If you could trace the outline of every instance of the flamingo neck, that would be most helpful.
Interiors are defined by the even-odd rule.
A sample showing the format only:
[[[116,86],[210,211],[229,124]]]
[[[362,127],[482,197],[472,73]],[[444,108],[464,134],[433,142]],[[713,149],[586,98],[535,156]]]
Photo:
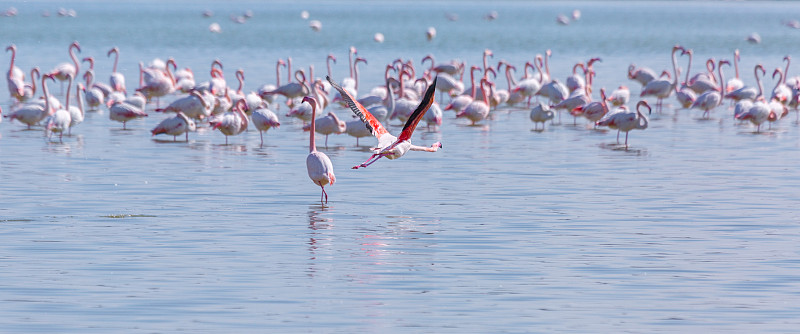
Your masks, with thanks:
[[[113,72],[117,72],[117,69],[119,57],[119,51],[115,51],[115,59],[113,67]]]
[[[71,88],[73,84],[73,77],[69,76],[68,77],[68,85],[66,93],[65,109],[68,110],[69,110],[70,102],[70,94]]]
[[[307,103],[311,104],[312,110],[312,115],[311,126],[310,137],[309,152],[312,153],[316,151],[315,139],[316,109],[316,103],[313,103],[310,101]]]

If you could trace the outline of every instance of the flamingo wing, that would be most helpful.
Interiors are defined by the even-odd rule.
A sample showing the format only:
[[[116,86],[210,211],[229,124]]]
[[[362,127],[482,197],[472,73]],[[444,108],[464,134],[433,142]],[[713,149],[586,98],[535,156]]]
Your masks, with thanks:
[[[360,118],[372,135],[379,139],[388,132],[382,124],[362,105],[355,100],[352,95],[335,82],[328,76],[325,77],[330,83],[340,94],[342,98],[351,110]]]
[[[434,102],[434,94],[438,75],[427,89],[422,101],[408,119],[398,139],[398,142],[410,139],[412,134],[420,120],[422,119],[424,115]]]

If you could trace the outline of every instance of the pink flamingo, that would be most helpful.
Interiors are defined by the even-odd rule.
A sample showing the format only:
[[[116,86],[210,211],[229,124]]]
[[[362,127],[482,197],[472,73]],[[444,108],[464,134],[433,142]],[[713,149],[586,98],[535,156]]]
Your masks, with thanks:
[[[55,76],[56,79],[62,82],[62,93],[63,91],[63,82],[67,80],[67,75],[71,73],[74,79],[79,71],[79,63],[74,50],[81,52],[80,44],[75,40],[70,46],[68,50],[69,55],[73,62],[73,64],[66,63],[62,63],[56,66],[52,72]]]
[[[466,94],[460,95],[452,99],[449,104],[445,106],[444,110],[454,110],[458,114],[471,103],[472,103],[476,96],[476,89],[474,72],[480,70],[479,66],[471,65],[470,77],[471,83],[470,94]]]
[[[309,154],[306,160],[308,174],[313,183],[321,187],[322,191],[321,198],[321,203],[324,195],[324,202],[327,203],[327,194],[324,188],[325,185],[333,185],[336,179],[334,174],[331,160],[325,153],[317,151],[315,143],[315,119],[317,102],[314,97],[306,96],[302,101],[309,103],[312,107],[311,128],[310,135]],[[341,89],[343,95],[347,93]],[[331,84],[336,87],[332,81]],[[348,102],[352,104],[357,102]]]
[[[640,95],[641,97],[653,95],[657,97],[656,110],[660,113],[663,107],[663,99],[669,97],[674,89],[677,85],[678,78],[677,69],[677,63],[676,52],[683,49],[677,45],[673,47],[671,55],[674,75],[674,79],[664,78],[654,79],[646,84]]]
[[[325,135],[325,147],[329,146],[328,145],[328,136],[331,134],[340,134],[346,132],[346,123],[338,118],[338,117],[335,113],[329,112],[327,115],[316,120],[312,120],[312,125],[307,125],[303,127],[303,131],[311,131],[313,127],[313,129],[317,132]],[[312,114],[316,110],[316,106],[312,106]]]
[[[645,106],[648,110],[648,114],[652,111],[646,101],[642,100],[637,103],[636,112],[628,111],[626,106],[621,107],[622,110],[610,114],[605,118],[597,122],[597,125],[602,126],[606,126],[618,129],[618,137],[620,132],[626,132],[625,143],[625,147],[628,148],[628,135],[630,130],[637,129],[643,130],[648,127],[649,119],[641,112],[640,107]],[[617,143],[619,143],[619,139],[617,136]]]
[[[11,96],[21,102],[24,95],[24,73],[19,67],[15,66],[15,62],[17,47],[13,44],[6,48],[6,51],[11,51],[12,53],[10,67],[7,73],[7,77],[8,89]]]
[[[722,104],[722,94],[725,90],[725,82],[721,67],[724,63],[730,65],[730,62],[726,60],[720,60],[717,66],[717,69],[720,77],[719,81],[722,85],[719,90],[709,90],[697,97],[695,101],[691,106],[691,108],[696,108],[704,110],[703,117],[707,119],[710,115],[710,111],[718,106]]]
[[[240,100],[233,108],[232,112],[229,112],[209,121],[211,128],[215,130],[219,130],[225,135],[226,141],[226,146],[228,143],[228,136],[238,135],[244,132],[247,128],[249,123],[248,118],[242,109],[245,107],[246,103],[244,100]]]
[[[185,134],[185,139],[188,143],[188,132],[197,130],[195,122],[182,112],[178,111],[176,116],[167,118],[160,122],[151,132],[153,136],[161,134],[173,135],[173,141],[176,141],[177,135]]]
[[[484,92],[482,100],[476,98],[460,112],[455,116],[458,118],[465,117],[471,121],[473,125],[487,117],[490,110],[488,97],[491,93],[491,83],[485,78],[481,80],[481,90]],[[486,91],[486,86],[490,86],[489,92]]]
[[[733,60],[735,71],[735,77],[727,81],[726,87],[727,91],[724,93],[728,93],[739,89],[744,87],[744,84],[739,75],[739,67],[740,53],[737,48],[734,52],[734,56]]]
[[[279,58],[276,64],[276,85],[270,84],[265,84],[260,87],[257,92],[258,95],[269,104],[275,103],[274,102],[275,95],[268,95],[267,93],[275,90],[281,86],[280,81],[280,68],[281,66],[285,67],[286,65],[285,61]]]
[[[434,101],[434,95],[436,84],[436,78],[428,88],[421,103],[407,121],[399,137],[392,136],[379,121],[365,108],[360,104],[347,92],[340,86],[336,84],[328,77],[326,78],[337,91],[339,91],[348,106],[365,124],[365,125],[378,140],[378,146],[373,149],[374,154],[366,161],[359,165],[352,167],[355,169],[366,167],[383,157],[385,157],[391,160],[399,158],[409,151],[418,151],[435,152],[443,146],[438,141],[429,147],[418,146],[411,144],[410,139],[417,125]]]
[[[51,103],[51,99],[46,84],[47,79],[53,79],[50,74],[46,74],[41,77],[42,88],[44,95],[44,106],[39,101],[31,103],[27,103],[9,113],[3,117],[11,120],[15,119],[27,125],[28,129],[41,121],[51,113],[55,108]]]
[[[117,47],[113,47],[112,49],[108,51],[107,56],[110,57],[112,53],[115,54],[115,58],[113,68],[110,77],[109,81],[111,88],[115,91],[126,93],[125,79],[123,74],[117,71],[117,69],[119,58],[119,50]]]
[[[259,130],[259,132],[261,139],[261,146],[263,146],[263,133],[268,130],[272,128],[280,128],[280,123],[278,117],[275,113],[265,107],[261,107],[254,110],[251,117],[252,124]]]

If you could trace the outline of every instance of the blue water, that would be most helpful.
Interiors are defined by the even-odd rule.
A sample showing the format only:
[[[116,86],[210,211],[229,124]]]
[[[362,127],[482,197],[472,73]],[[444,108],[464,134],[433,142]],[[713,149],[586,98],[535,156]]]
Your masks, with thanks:
[[[304,163],[309,141],[299,121],[281,116],[282,126],[266,134],[263,148],[256,130],[229,139],[202,126],[186,143],[149,135],[163,114],[130,122],[126,131],[104,111],[90,114],[63,142],[47,140],[41,127],[28,132],[22,124],[3,120],[0,131],[0,333],[206,332],[473,333],[520,332],[794,332],[800,323],[800,213],[797,200],[800,133],[794,112],[762,133],[733,120],[731,108],[719,107],[704,121],[699,111],[676,110],[673,97],[662,114],[651,114],[649,129],[631,132],[629,149],[617,145],[614,131],[595,131],[582,119],[574,127],[569,116],[542,132],[534,131],[526,109],[502,109],[474,128],[448,112],[440,129],[417,128],[413,141],[420,146],[442,141],[445,147],[437,153],[413,152],[398,160],[382,160],[363,170],[349,168],[367,159],[374,140],[335,135],[317,144],[332,160],[338,182],[328,188],[329,204],[319,204],[319,188],[309,181]],[[68,60],[66,49],[73,39],[80,41],[84,55],[97,57],[96,74],[105,81],[112,67],[105,51],[118,45],[128,87],[135,87],[139,61],[175,57],[179,67],[192,67],[199,82],[207,79],[211,60],[221,59],[230,84],[237,67],[246,70],[245,91],[275,80],[276,59],[292,56],[295,69],[313,64],[321,76],[328,52],[340,58],[332,72],[337,79],[347,75],[347,49],[353,44],[370,63],[360,68],[363,87],[381,84],[384,65],[399,56],[417,62],[430,52],[441,62],[457,57],[475,65],[487,47],[494,51],[493,63],[502,58],[519,65],[552,48],[551,74],[564,80],[575,62],[598,56],[595,92],[626,84],[638,93],[638,85],[625,77],[629,63],[667,70],[671,46],[678,43],[695,50],[694,73],[706,57],[729,58],[737,47],[742,53],[742,79],[752,85],[752,67],[760,62],[771,72],[800,43],[800,31],[780,25],[800,9],[794,2],[267,2],[149,2],[109,3],[88,1],[65,5],[49,2],[0,2],[0,9],[16,6],[19,16],[0,18],[0,40],[18,45],[18,67],[47,69]],[[555,16],[581,9],[582,19],[567,26],[556,25]],[[316,34],[299,15],[303,9],[324,25]],[[228,18],[250,9],[254,16],[238,25]],[[76,9],[77,18],[57,17],[58,6]],[[762,44],[749,45],[744,38],[753,31],[762,35]],[[424,34],[428,26],[436,27],[438,36],[429,43]],[[213,21],[222,26],[220,35],[207,32]],[[371,40],[375,31],[387,36],[382,45]],[[492,9],[500,14],[494,22],[482,19]],[[458,21],[447,21],[447,13],[458,13]],[[12,101],[3,93],[4,113]],[[215,11],[211,19],[200,15],[206,9]],[[399,134],[399,122],[388,129]],[[343,118],[350,112],[333,108]]]

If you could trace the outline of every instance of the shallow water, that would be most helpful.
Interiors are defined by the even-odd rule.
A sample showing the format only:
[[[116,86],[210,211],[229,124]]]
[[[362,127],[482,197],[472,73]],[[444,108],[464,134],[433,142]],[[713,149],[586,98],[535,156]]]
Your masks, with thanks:
[[[104,112],[91,113],[62,143],[6,120],[0,126],[0,332],[144,332],[564,332],[792,332],[800,322],[800,285],[798,187],[800,132],[794,112],[763,133],[732,120],[732,109],[720,107],[705,121],[698,111],[676,110],[671,98],[663,114],[651,114],[648,130],[631,132],[629,149],[617,144],[614,131],[596,130],[563,114],[562,122],[534,132],[526,109],[500,110],[478,127],[447,114],[439,130],[417,129],[413,142],[423,146],[441,140],[445,147],[437,153],[413,152],[399,160],[382,160],[363,170],[349,169],[369,157],[369,137],[358,148],[350,136],[330,136],[328,148],[318,146],[332,159],[338,182],[327,189],[330,202],[320,205],[318,187],[309,182],[304,164],[309,139],[299,123],[281,116],[282,127],[268,132],[261,148],[257,130],[228,139],[203,127],[185,142],[149,135],[162,114],[130,122],[125,131]],[[596,87],[636,86],[624,76],[629,62],[660,69],[669,67],[669,50],[676,42],[695,49],[698,57],[730,58],[734,48],[742,49],[742,69],[762,61],[771,70],[798,44],[798,31],[779,25],[784,12],[797,12],[797,3],[658,2],[632,3],[539,2],[277,3],[123,3],[112,8],[93,2],[76,3],[77,19],[55,17],[55,3],[15,4],[21,15],[0,20],[0,37],[19,46],[19,67],[50,67],[67,60],[66,47],[75,38],[97,60],[98,77],[107,78],[111,64],[104,55],[112,45],[120,46],[128,87],[134,87],[138,61],[175,56],[179,66],[205,69],[214,57],[222,59],[229,77],[237,67],[247,71],[246,91],[274,80],[275,60],[291,55],[297,67],[315,63],[319,72],[329,51],[340,57],[333,76],[346,75],[346,48],[354,44],[370,63],[361,71],[364,87],[380,83],[383,65],[399,55],[419,61],[426,53],[478,63],[484,47],[515,64],[552,48],[551,72],[558,78],[567,77],[572,63],[600,55]],[[565,27],[555,25],[555,15],[582,9],[582,20]],[[316,35],[298,15],[305,8],[324,25]],[[242,26],[231,22],[227,16],[251,8],[255,16]],[[760,33],[765,43],[749,46],[743,38],[753,30]],[[424,29],[433,24],[440,33],[430,44],[424,40]],[[222,34],[207,33],[208,23],[220,22]],[[382,45],[370,40],[378,30],[388,37]],[[664,31],[654,22],[684,22]],[[499,19],[489,22],[480,17],[495,9]],[[210,20],[199,15],[207,7],[216,13]],[[459,21],[446,21],[444,13],[458,13]],[[742,70],[745,82],[752,84],[750,70]],[[47,19],[38,15],[45,8],[54,13]],[[206,80],[205,70],[196,70],[197,80]],[[113,14],[115,25],[100,25]]]

